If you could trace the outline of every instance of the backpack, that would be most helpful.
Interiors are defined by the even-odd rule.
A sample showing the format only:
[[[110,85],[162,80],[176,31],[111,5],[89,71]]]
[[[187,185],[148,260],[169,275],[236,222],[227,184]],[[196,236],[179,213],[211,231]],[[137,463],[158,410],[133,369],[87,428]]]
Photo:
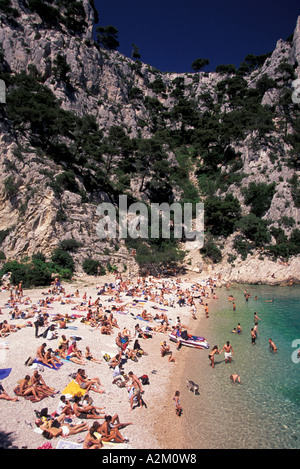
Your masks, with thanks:
[[[138,379],[140,379],[143,385],[150,384],[148,375],[143,375]]]

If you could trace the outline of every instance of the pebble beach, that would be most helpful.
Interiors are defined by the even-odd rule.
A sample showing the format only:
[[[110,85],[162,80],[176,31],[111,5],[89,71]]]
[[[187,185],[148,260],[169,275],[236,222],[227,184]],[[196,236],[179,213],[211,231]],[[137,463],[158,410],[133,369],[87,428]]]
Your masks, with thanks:
[[[127,296],[128,290],[139,284],[140,279],[127,280],[127,290],[120,293],[117,304],[115,293],[116,276],[112,275],[101,277],[78,276],[70,283],[63,283],[63,294],[51,294],[51,286],[29,290],[24,290],[22,300],[15,303],[20,311],[29,312],[37,308],[48,314],[49,324],[54,323],[57,338],[49,340],[42,337],[36,338],[32,318],[11,319],[13,308],[8,306],[10,294],[8,290],[2,290],[0,295],[1,323],[5,320],[11,325],[17,326],[17,330],[0,339],[0,353],[1,369],[11,369],[9,376],[2,380],[2,386],[10,397],[16,397],[14,391],[19,381],[27,375],[32,376],[35,369],[39,371],[46,384],[54,390],[54,395],[33,403],[20,395],[17,402],[0,399],[0,435],[2,448],[21,448],[36,449],[47,443],[53,448],[68,446],[80,449],[87,431],[64,438],[60,437],[47,440],[39,432],[35,423],[37,411],[47,408],[50,415],[55,413],[62,394],[79,368],[83,368],[89,378],[100,378],[102,393],[88,392],[95,406],[104,408],[102,412],[111,415],[118,414],[120,422],[130,424],[120,431],[127,443],[104,442],[103,450],[132,449],[185,449],[182,427],[185,417],[179,418],[175,414],[173,397],[176,390],[187,393],[186,384],[181,379],[181,372],[185,365],[188,349],[184,347],[177,351],[175,343],[169,341],[168,333],[157,332],[152,329],[161,324],[159,320],[143,321],[138,317],[144,309],[152,316],[163,313],[167,315],[170,327],[175,324],[178,317],[183,325],[186,325],[189,333],[194,334],[200,330],[205,337],[205,306],[199,302],[202,294],[202,303],[209,303],[209,279],[202,275],[192,275],[160,279],[148,277],[144,280],[152,292],[156,292],[155,299],[143,301],[143,294],[133,297]],[[138,377],[147,375],[150,383],[143,386],[143,407],[135,403],[131,411],[127,387],[121,388],[112,383],[114,371],[103,357],[106,353],[112,358],[120,351],[115,341],[118,334],[126,327],[133,336],[136,323],[144,328],[149,326],[151,338],[139,338],[140,345],[146,353],[134,361],[130,359],[123,359],[123,370],[127,374],[131,371]],[[63,334],[71,342],[76,340],[77,347],[84,355],[87,345],[94,358],[102,362],[88,361],[82,366],[66,360],[58,370],[35,364],[29,366],[24,363],[29,357],[35,358],[38,347],[45,342],[49,348],[55,350]],[[90,323],[82,322],[87,314],[89,300],[91,309],[97,297],[103,311],[112,312],[118,326],[113,326],[111,335],[104,334]],[[190,305],[179,306],[177,292],[189,290],[195,296],[196,320],[193,318]],[[170,347],[175,361],[169,361],[167,356],[161,357],[160,346],[164,339]],[[63,330],[53,318],[59,313],[72,318]],[[107,293],[98,295],[104,285],[114,287]],[[166,289],[164,305],[159,294],[163,285]],[[50,299],[46,308],[41,308],[40,300]],[[173,306],[168,306],[168,298],[171,294],[175,299]],[[76,425],[79,421],[77,417],[71,416],[71,424]],[[93,420],[86,420],[88,426],[92,426]],[[128,347],[133,346],[133,338]],[[46,328],[41,327],[39,334]],[[103,422],[103,418],[99,418],[99,423]]]

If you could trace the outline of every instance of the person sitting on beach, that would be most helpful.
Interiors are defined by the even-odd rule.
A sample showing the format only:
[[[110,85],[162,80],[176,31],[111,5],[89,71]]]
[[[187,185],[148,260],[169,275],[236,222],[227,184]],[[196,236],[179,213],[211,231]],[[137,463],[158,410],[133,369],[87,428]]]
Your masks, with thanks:
[[[113,369],[117,366],[120,366],[121,364],[122,359],[121,358],[121,354],[119,353],[114,356],[116,357],[111,358],[108,363],[110,368],[114,368]]]
[[[68,340],[64,334],[63,334],[60,339],[59,342],[59,346],[62,346],[62,348],[65,352],[68,349],[69,345],[69,338]]]
[[[99,427],[98,431],[101,435],[103,441],[108,442],[113,441],[119,443],[124,443],[128,442],[128,440],[122,436],[119,430],[120,427],[118,425],[112,424],[112,417],[109,415],[105,415],[105,418],[103,424]],[[119,424],[124,426],[132,424],[130,423],[127,424]]]
[[[87,392],[90,390],[101,394],[105,392],[106,391],[101,390],[100,386],[102,386],[100,382],[99,378],[93,378],[91,379],[87,378],[83,369],[78,369],[75,381],[81,388],[86,390]]]
[[[38,348],[36,354],[36,359],[40,362],[46,365],[47,363],[45,361],[45,356],[46,350],[45,350],[47,345],[48,344],[44,343],[39,347]]]
[[[24,379],[22,379],[19,383],[18,391],[18,395],[22,396],[26,398],[33,396],[36,403],[37,402],[41,400],[41,398],[38,394],[38,392],[35,388],[30,382],[30,376],[26,375]]]
[[[82,351],[77,348],[77,344],[75,340],[74,340],[69,347],[67,353],[68,356],[70,356],[78,358],[79,360],[83,360]]]
[[[48,348],[44,356],[44,364],[52,368],[57,369],[58,369],[57,364],[61,365],[62,363],[58,357],[56,356],[51,348]]]
[[[166,355],[170,354],[170,346],[166,344],[166,341],[163,341],[161,344],[160,349],[162,358],[163,357]]]
[[[48,330],[46,337],[47,340],[52,340],[57,339],[57,332],[55,330],[55,326],[53,325],[51,325]]]
[[[84,440],[83,445],[83,449],[101,449],[103,446],[101,435],[99,434],[99,430],[100,424],[96,420],[90,428]]]
[[[141,316],[143,320],[152,322],[153,320],[153,318],[151,314],[149,313],[144,309],[141,314]]]
[[[81,400],[80,396],[74,396],[74,400],[73,409],[75,416],[80,419],[95,419],[104,418],[100,415],[104,415],[106,414],[101,414],[97,412],[96,408],[92,405],[91,404],[87,405],[80,405]]]
[[[74,414],[72,404],[67,400],[65,395],[62,395],[60,398],[59,403],[57,406],[55,413],[59,416],[62,415],[70,416]]]
[[[63,345],[59,345],[58,349],[55,350],[55,355],[59,357],[63,360],[67,360],[77,364],[80,365],[85,365],[86,363],[87,362],[82,359],[77,358],[76,356],[68,355],[67,354],[65,350]]]
[[[120,331],[117,336],[115,342],[117,346],[121,349],[122,352],[124,352],[129,342],[128,339],[128,337],[124,337]]]
[[[51,396],[52,398],[56,394],[55,390],[47,385],[42,377],[39,373],[38,370],[35,370],[30,380],[31,383],[35,388],[39,394],[39,395],[43,395],[45,397]]]
[[[92,353],[91,352],[89,347],[88,346],[86,347],[85,358],[89,361],[91,361],[99,364],[103,361],[100,359],[100,360],[93,357]]]

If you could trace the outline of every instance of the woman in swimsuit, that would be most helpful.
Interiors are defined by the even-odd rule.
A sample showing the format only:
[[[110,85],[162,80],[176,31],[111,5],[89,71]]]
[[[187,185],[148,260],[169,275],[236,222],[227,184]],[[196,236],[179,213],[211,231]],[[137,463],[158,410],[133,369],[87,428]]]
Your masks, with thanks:
[[[217,346],[218,345],[215,345],[209,355],[209,359],[211,360],[211,365],[213,369],[215,366],[214,360],[214,356],[215,354],[219,354],[220,352]]]

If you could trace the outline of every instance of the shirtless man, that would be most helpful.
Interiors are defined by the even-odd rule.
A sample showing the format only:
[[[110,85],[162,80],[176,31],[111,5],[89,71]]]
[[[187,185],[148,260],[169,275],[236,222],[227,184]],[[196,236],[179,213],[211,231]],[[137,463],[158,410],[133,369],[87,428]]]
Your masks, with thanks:
[[[270,349],[274,352],[272,353],[276,353],[277,352],[277,348],[271,338],[269,339]]]
[[[131,380],[130,386],[134,387],[133,392],[130,398],[130,410],[133,410],[133,403],[134,397],[137,397],[138,402],[141,408],[143,404],[143,403],[141,395],[143,392],[142,385],[140,381],[137,377],[136,374],[135,376],[131,370],[128,374],[128,375]]]
[[[45,350],[47,345],[48,344],[44,343],[37,349],[36,356],[36,357],[38,360],[39,361],[46,365],[47,363],[45,359],[46,350]]]
[[[229,364],[230,362],[231,364],[232,355],[235,355],[233,350],[232,346],[231,346],[229,341],[227,341],[220,352],[220,354],[225,350],[224,354],[225,356],[225,363],[227,363],[229,359]]]

